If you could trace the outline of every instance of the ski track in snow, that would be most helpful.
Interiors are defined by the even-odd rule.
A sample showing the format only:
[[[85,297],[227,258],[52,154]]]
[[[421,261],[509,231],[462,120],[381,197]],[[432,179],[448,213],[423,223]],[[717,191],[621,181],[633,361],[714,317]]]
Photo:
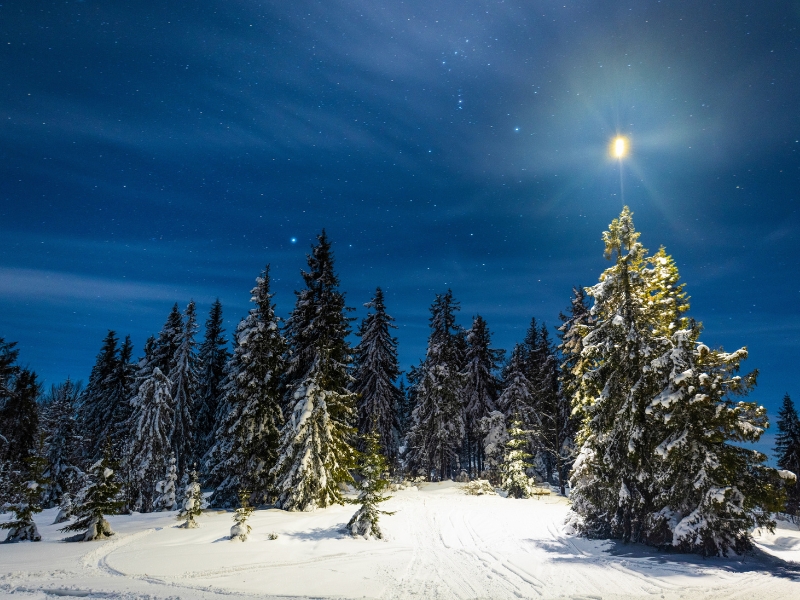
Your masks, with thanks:
[[[232,514],[210,510],[201,517],[199,530],[177,529],[173,513],[110,517],[118,535],[103,542],[63,543],[57,526],[39,525],[45,541],[0,546],[0,597],[41,599],[67,596],[129,599],[250,597],[267,598],[344,598],[460,600],[477,599],[497,600],[566,598],[576,600],[707,598],[711,600],[800,599],[800,534],[795,526],[781,524],[774,534],[756,533],[759,551],[740,559],[704,559],[694,556],[665,554],[640,546],[588,540],[565,534],[562,525],[567,509],[566,500],[555,497],[518,501],[494,496],[466,497],[456,484],[447,482],[399,492],[385,506],[396,514],[382,517],[381,525],[388,541],[354,540],[341,531],[354,507],[335,507],[310,513],[290,513],[274,510],[258,511],[252,516],[253,533],[248,543],[232,542],[227,539]],[[56,510],[40,514],[39,523],[51,522]],[[276,541],[266,540],[269,532],[279,533]]]

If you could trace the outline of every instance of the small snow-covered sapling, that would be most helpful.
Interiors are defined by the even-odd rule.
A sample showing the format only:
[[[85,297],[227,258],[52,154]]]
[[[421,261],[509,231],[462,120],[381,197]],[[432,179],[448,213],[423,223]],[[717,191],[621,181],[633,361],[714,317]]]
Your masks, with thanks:
[[[178,527],[190,529],[199,527],[198,523],[195,521],[195,517],[201,515],[204,502],[196,471],[193,469],[190,476],[190,482],[185,490],[185,497],[182,510],[179,512],[178,519],[186,521]]]
[[[385,475],[387,471],[386,459],[380,454],[380,445],[378,436],[374,431],[364,437],[365,449],[360,470],[363,479],[359,485],[361,489],[358,498],[354,503],[361,503],[360,507],[347,524],[346,528],[353,537],[373,538],[382,539],[383,535],[378,524],[380,514],[390,515],[394,513],[380,510],[378,504],[390,498],[381,494],[391,483]]]
[[[230,533],[231,540],[246,541],[252,529],[247,520],[253,512],[254,508],[250,506],[248,500],[250,492],[246,491],[239,491],[240,508],[236,509],[234,513],[233,519],[235,523],[231,528]]]

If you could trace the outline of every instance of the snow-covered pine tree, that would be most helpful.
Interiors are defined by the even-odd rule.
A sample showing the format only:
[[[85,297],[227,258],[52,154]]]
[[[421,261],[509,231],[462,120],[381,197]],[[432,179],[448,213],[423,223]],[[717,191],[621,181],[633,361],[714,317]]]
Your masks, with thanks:
[[[53,524],[59,524],[67,521],[72,518],[75,507],[72,499],[72,495],[68,492],[64,492],[61,496],[59,504],[59,510]]]
[[[560,341],[558,349],[562,359],[560,367],[560,378],[562,391],[565,397],[571,400],[579,393],[579,382],[574,372],[579,362],[583,347],[582,340],[592,325],[594,320],[589,309],[586,304],[586,294],[583,288],[573,286],[573,295],[567,314],[559,313],[559,319],[563,322],[558,329]]]
[[[472,327],[466,332],[466,351],[460,402],[464,409],[465,430],[466,434],[465,447],[466,461],[470,477],[478,476],[484,469],[484,459],[483,446],[481,442],[480,427],[481,420],[497,408],[496,404],[501,385],[496,373],[504,355],[504,350],[491,348],[491,333],[485,320],[479,315],[473,319]]]
[[[800,483],[797,478],[800,477],[800,418],[790,397],[787,393],[783,399],[777,422],[778,431],[775,443],[775,453],[777,460],[777,465],[782,469],[789,471],[795,475],[794,481],[787,481],[787,500],[785,508],[786,513],[797,516],[800,512]]]
[[[397,339],[390,335],[389,328],[397,328],[391,323],[395,320],[386,313],[382,290],[379,286],[376,290],[374,298],[363,306],[373,310],[362,322],[357,335],[361,338],[354,350],[355,358],[351,390],[359,395],[358,406],[358,431],[361,438],[374,430],[378,434],[381,452],[392,466],[396,460],[398,420],[397,411],[402,402],[401,393],[395,383],[400,373],[397,355]]]
[[[177,303],[175,303],[172,308],[157,338],[155,339],[150,360],[151,370],[155,368],[159,368],[163,374],[169,377],[180,345],[183,338],[182,333],[184,326],[182,317]]]
[[[115,408],[110,387],[118,367],[119,357],[118,339],[114,331],[109,330],[103,341],[102,346],[91,372],[88,383],[84,389],[80,400],[78,419],[81,433],[84,438],[86,455],[89,460],[97,460],[102,455],[105,442],[110,435],[115,422],[112,418]]]
[[[342,412],[341,407],[352,407],[355,402],[355,394],[342,390],[332,382],[339,377],[340,364],[328,358],[328,354],[323,350],[305,382],[295,393],[295,404],[294,409],[283,428],[278,460],[271,473],[275,479],[278,495],[276,506],[285,510],[296,511],[308,511],[329,506],[335,503],[344,504],[339,484],[352,482],[350,470],[356,466],[356,452],[349,442],[355,435],[355,428],[347,424],[353,420],[354,414]],[[335,417],[331,407],[339,406],[339,416]]]
[[[165,478],[157,483],[155,490],[157,495],[153,505],[154,511],[172,511],[177,509],[176,494],[177,472],[175,455],[173,451],[167,462]]]
[[[173,419],[173,413],[171,393],[172,383],[156,365],[150,375],[141,385],[133,402],[132,429],[126,452],[130,469],[131,485],[130,495],[133,502],[132,508],[140,512],[151,512],[153,508],[155,485],[171,451],[169,434]]]
[[[183,326],[177,333],[176,350],[171,359],[169,377],[172,382],[173,419],[170,435],[171,446],[176,458],[178,471],[185,472],[190,464],[195,462],[195,447],[193,413],[195,408],[198,373],[195,337],[197,329],[195,302],[191,300],[184,313]]]
[[[47,466],[47,460],[43,455],[43,445],[40,443],[38,448],[24,459],[25,467],[18,479],[14,495],[16,500],[5,507],[15,514],[11,520],[0,523],[0,529],[9,529],[5,543],[25,541],[41,541],[41,536],[33,519],[33,515],[42,512],[42,497],[50,483],[45,474]]]
[[[648,534],[647,522],[653,511],[656,488],[653,461],[654,440],[659,435],[644,410],[661,389],[658,377],[650,367],[650,362],[660,354],[664,346],[651,332],[652,323],[647,312],[650,292],[641,273],[645,267],[646,251],[638,241],[639,233],[635,230],[630,210],[626,207],[603,234],[606,258],[613,260],[615,264],[604,271],[598,284],[586,291],[596,301],[591,311],[595,320],[583,338],[583,348],[580,360],[573,372],[580,382],[580,389],[572,401],[584,420],[578,437],[581,449],[573,468],[571,498],[573,510],[583,519],[575,525],[588,536],[620,538],[626,541],[646,542]]]
[[[90,467],[89,472],[90,480],[82,495],[82,500],[72,513],[76,516],[76,521],[59,530],[63,532],[77,531],[81,532],[67,539],[67,541],[92,541],[113,536],[115,532],[111,528],[104,516],[117,514],[124,503],[119,499],[121,485],[116,480],[116,473],[117,463],[112,456],[112,448],[110,442],[105,445],[103,458]]]
[[[531,455],[526,450],[528,443],[527,436],[521,420],[518,415],[513,415],[508,428],[508,438],[506,442],[500,467],[501,478],[500,487],[506,491],[509,497],[516,498],[530,498],[531,483],[526,471],[530,464]]]
[[[178,527],[189,529],[200,527],[195,518],[201,515],[204,507],[204,501],[196,470],[192,469],[190,476],[190,482],[185,488],[183,505],[181,510],[178,515],[178,520],[186,520]]]
[[[464,437],[464,422],[462,406],[459,401],[459,393],[463,380],[457,337],[458,331],[455,321],[455,312],[460,308],[449,289],[446,294],[437,295],[431,309],[430,325],[431,329],[426,357],[420,368],[419,379],[414,383],[413,392],[416,403],[413,413],[413,423],[408,435],[408,464],[411,471],[439,481],[452,476],[458,456],[458,450]]]
[[[230,356],[224,334],[222,310],[222,303],[218,299],[212,304],[208,319],[205,324],[205,338],[198,351],[198,381],[195,413],[196,417],[195,428],[195,440],[198,456],[203,458],[214,443],[214,434],[216,427],[216,417],[218,405],[223,392],[222,386],[225,366]]]
[[[532,386],[526,375],[526,369],[527,360],[525,346],[521,344],[516,344],[507,363],[503,369],[502,376],[502,391],[497,401],[498,408],[510,419],[513,415],[517,415],[523,424],[523,429],[529,430],[534,422]]]
[[[111,440],[114,456],[121,456],[126,446],[130,432],[129,427],[132,411],[131,400],[136,394],[135,384],[136,366],[132,361],[133,351],[133,346],[130,336],[126,336],[120,348],[116,366],[108,382],[108,387],[110,399],[109,403],[113,408],[113,413],[109,436]]]
[[[280,383],[285,366],[284,357],[287,345],[281,334],[270,291],[269,265],[256,280],[256,285],[251,291],[251,300],[255,305],[238,326],[233,356],[227,365],[223,396],[219,406],[220,415],[215,436],[215,442],[204,458],[208,476],[207,483],[215,488],[212,503],[221,506],[235,506],[239,489],[251,490],[250,502],[255,504],[264,502],[274,495],[274,481],[269,473],[277,459],[281,428],[283,424]]]
[[[231,527],[230,534],[230,540],[246,541],[253,528],[247,522],[254,509],[249,503],[249,499],[251,492],[242,489],[239,493],[239,498],[240,506],[234,512],[233,520],[235,524]]]
[[[21,468],[24,461],[31,453],[35,449],[39,427],[39,418],[38,399],[42,390],[35,373],[25,368],[19,368],[13,365],[13,374],[3,384],[8,387],[3,391],[4,397],[0,397],[0,453],[0,461],[9,463],[11,469]]]
[[[387,461],[381,453],[382,450],[380,436],[374,431],[364,435],[364,451],[361,458],[359,472],[362,478],[358,486],[360,490],[358,499],[352,503],[360,503],[360,507],[347,524],[346,529],[353,537],[357,537],[382,539],[383,535],[378,523],[381,514],[390,515],[395,513],[378,509],[379,504],[390,499],[382,494],[389,485]]]
[[[325,230],[317,237],[318,243],[307,257],[309,271],[300,271],[307,288],[296,293],[296,304],[287,322],[285,333],[289,349],[285,381],[284,414],[291,412],[295,404],[295,392],[302,387],[317,364],[323,351],[327,355],[326,362],[335,367],[327,376],[333,389],[344,392],[351,383],[351,378],[348,372],[352,352],[347,340],[350,330],[350,319],[345,314],[352,309],[346,307],[344,295],[339,289],[339,280],[334,271],[334,257]],[[342,419],[345,414],[355,413],[353,406],[330,406],[331,414],[335,419]]]
[[[45,436],[45,454],[48,464],[45,475],[51,481],[42,500],[44,507],[50,507],[60,502],[61,496],[66,493],[76,493],[83,481],[84,473],[79,466],[83,455],[82,448],[83,439],[80,433],[76,419],[78,402],[81,394],[82,385],[68,378],[65,382],[52,386],[42,412],[43,432]]]
[[[482,419],[480,425],[480,432],[482,437],[483,451],[485,459],[484,466],[484,471],[480,472],[480,477],[495,482],[499,482],[499,468],[503,459],[505,444],[508,439],[508,432],[506,428],[506,416],[500,411],[494,411]]]

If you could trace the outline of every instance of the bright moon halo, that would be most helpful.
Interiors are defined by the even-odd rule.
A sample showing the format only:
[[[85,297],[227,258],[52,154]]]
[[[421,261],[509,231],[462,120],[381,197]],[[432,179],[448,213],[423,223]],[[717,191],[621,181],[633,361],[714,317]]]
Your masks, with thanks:
[[[611,148],[611,152],[613,156],[619,159],[623,158],[627,154],[628,148],[628,140],[624,137],[618,136],[612,141]]]

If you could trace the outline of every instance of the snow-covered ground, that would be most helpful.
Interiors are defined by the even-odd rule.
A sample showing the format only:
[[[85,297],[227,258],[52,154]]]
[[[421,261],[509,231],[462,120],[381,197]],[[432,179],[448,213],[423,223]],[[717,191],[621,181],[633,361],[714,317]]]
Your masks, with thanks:
[[[288,513],[277,510],[257,511],[250,520],[254,530],[248,542],[230,542],[231,513],[208,511],[200,519],[200,530],[176,529],[175,512],[109,518],[118,535],[106,542],[65,543],[53,522],[55,509],[38,515],[43,542],[0,545],[0,596],[39,598],[70,595],[115,598],[216,598],[236,596],[323,598],[483,598],[497,600],[508,598],[713,598],[768,598],[772,600],[800,598],[800,531],[784,522],[774,534],[757,534],[759,550],[741,559],[703,559],[695,556],[664,554],[640,546],[591,541],[566,535],[563,530],[567,501],[554,496],[525,500],[504,499],[498,496],[465,496],[454,482],[398,491],[384,507],[397,513],[381,520],[388,541],[355,540],[341,533],[355,506],[335,507],[310,513]],[[270,532],[279,536],[269,541]]]

